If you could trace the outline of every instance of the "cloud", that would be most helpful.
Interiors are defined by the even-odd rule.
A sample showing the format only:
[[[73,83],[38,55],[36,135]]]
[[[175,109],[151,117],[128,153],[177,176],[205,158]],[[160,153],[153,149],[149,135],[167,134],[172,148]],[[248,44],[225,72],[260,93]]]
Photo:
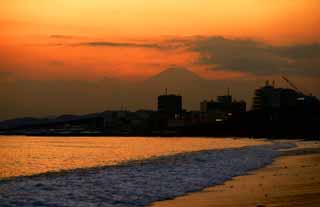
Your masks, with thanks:
[[[211,69],[215,70],[234,71],[245,72],[260,75],[286,74],[303,75],[320,75],[320,45],[318,44],[299,45],[281,46],[275,46],[249,39],[229,39],[222,37],[198,37],[192,40],[192,46],[188,49],[199,53],[199,57],[196,61],[196,64],[206,65]]]
[[[179,39],[167,39],[169,40],[150,42],[144,43],[140,41],[136,42],[123,42],[103,41],[90,41],[77,43],[70,45],[73,46],[79,46],[98,47],[122,47],[137,48],[141,48],[165,50],[174,50],[176,49],[189,47],[191,43],[190,42],[189,40]]]
[[[55,39],[72,39],[73,37],[74,36],[66,35],[52,34],[54,35],[50,35],[49,37]]]
[[[307,45],[295,45],[291,46],[273,47],[272,53],[273,52],[279,55],[295,59],[299,59],[314,58],[319,58],[320,56],[320,44],[309,44]]]
[[[150,43],[136,43],[122,42],[118,42],[100,41],[92,41],[90,42],[86,42],[75,44],[75,46],[81,46],[98,47],[134,47],[151,48],[161,48],[163,47],[158,44]]]
[[[84,37],[54,34],[49,36],[49,38],[55,39],[60,42],[54,43],[50,43],[49,46],[66,46],[75,47],[79,46],[92,47],[116,47],[139,48],[145,48],[165,50],[172,50],[189,46],[190,42],[190,38],[184,38],[180,37],[167,39],[163,40],[156,40],[153,42],[148,41],[144,40],[140,40],[128,42],[124,41],[120,42],[104,40],[98,40],[87,38],[86,37],[84,41]],[[73,39],[72,43],[67,39]]]

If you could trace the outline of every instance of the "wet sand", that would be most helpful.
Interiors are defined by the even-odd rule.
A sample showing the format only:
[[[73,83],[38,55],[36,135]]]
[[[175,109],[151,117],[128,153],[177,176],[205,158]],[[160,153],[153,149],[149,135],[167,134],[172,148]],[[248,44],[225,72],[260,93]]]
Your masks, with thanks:
[[[252,171],[247,175],[236,177],[232,180],[225,182],[224,184],[208,188],[202,191],[193,193],[170,200],[157,202],[151,205],[153,207],[213,207],[217,206],[222,207],[241,206],[239,207],[250,206],[258,207],[271,206],[320,206],[320,142],[303,142],[298,144],[298,148],[291,150],[285,152],[285,155],[278,158],[270,165],[258,170]]]

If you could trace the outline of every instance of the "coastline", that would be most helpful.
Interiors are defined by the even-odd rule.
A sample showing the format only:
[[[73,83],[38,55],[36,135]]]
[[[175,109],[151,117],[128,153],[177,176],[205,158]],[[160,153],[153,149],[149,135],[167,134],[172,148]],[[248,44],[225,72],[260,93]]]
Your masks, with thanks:
[[[283,155],[275,159],[273,163],[260,169],[254,170],[245,175],[239,176],[225,182],[224,184],[210,187],[198,192],[191,193],[171,200],[166,200],[153,203],[148,207],[190,207],[194,206],[203,207],[210,207],[219,206],[223,207],[232,206],[253,206],[257,207],[276,206],[317,206],[320,202],[320,142],[299,142],[297,148],[290,150],[285,150]]]

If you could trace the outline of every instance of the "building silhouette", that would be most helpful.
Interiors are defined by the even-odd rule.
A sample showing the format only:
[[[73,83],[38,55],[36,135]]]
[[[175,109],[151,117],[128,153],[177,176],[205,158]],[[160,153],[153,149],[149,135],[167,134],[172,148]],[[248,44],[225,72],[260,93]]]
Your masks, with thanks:
[[[266,136],[266,135],[275,137],[288,136],[313,136],[319,134],[318,124],[320,120],[320,101],[315,96],[307,95],[302,92],[289,81],[291,88],[279,88],[275,87],[275,84],[270,85],[268,80],[264,86],[255,90],[252,110],[247,113],[245,122],[250,126],[247,133],[250,133],[254,136]]]
[[[269,84],[269,80],[268,82],[267,80],[265,86],[262,87],[255,90],[253,100],[252,110],[270,110],[281,107],[280,106],[280,94],[281,90],[280,89],[276,89],[274,86]]]
[[[266,85],[262,87],[255,90],[253,101],[253,105],[252,110],[277,111],[289,111],[300,110],[306,108],[313,107],[313,104],[317,105],[316,103],[318,102],[316,97],[306,95],[299,91],[293,89],[285,88],[276,88],[274,84],[270,85],[268,81],[266,81]]]
[[[233,117],[246,112],[246,103],[243,101],[239,101],[233,100],[232,96],[229,94],[222,96],[218,96],[216,100],[213,100],[209,101],[205,100],[200,103],[200,110],[203,118],[208,122],[216,122],[225,121]]]
[[[170,116],[171,117],[173,117],[181,115],[182,111],[182,96],[178,95],[174,95],[172,94],[168,95],[167,93],[164,95],[162,95],[158,96],[158,112],[166,114]]]
[[[243,101],[236,101],[230,94],[229,89],[227,95],[219,96],[214,100],[205,100],[200,103],[200,111],[188,111],[182,109],[182,98],[180,95],[168,94],[167,92],[163,95],[158,96],[158,111],[149,110],[129,111],[124,110],[116,111],[106,111],[97,113],[82,115],[64,115],[53,118],[25,118],[0,122],[0,134],[24,135],[67,136],[126,136],[143,136],[147,135],[166,136],[230,136],[253,137],[290,138],[294,137],[310,138],[319,137],[320,107],[320,102],[317,97],[310,95],[306,95],[296,88],[277,88],[274,83],[270,85],[268,80],[265,85],[255,90],[253,100],[253,110],[246,111],[246,103]]]

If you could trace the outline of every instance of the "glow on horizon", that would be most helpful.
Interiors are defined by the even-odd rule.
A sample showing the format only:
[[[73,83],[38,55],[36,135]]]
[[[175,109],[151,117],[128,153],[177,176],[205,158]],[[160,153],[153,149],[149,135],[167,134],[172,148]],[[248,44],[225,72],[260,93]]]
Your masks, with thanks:
[[[147,77],[165,69],[170,65],[177,65],[190,68],[201,75],[211,77],[205,69],[192,65],[197,54],[187,51],[172,51],[167,54],[154,49],[136,48],[122,48],[52,47],[52,44],[99,40],[108,41],[133,41],[140,40],[154,42],[158,42],[167,36],[180,37],[199,35],[207,36],[216,35],[238,38],[252,38],[275,44],[306,43],[320,42],[320,30],[319,24],[320,14],[317,10],[320,5],[319,0],[229,0],[225,1],[211,0],[187,0],[181,1],[163,0],[159,1],[141,0],[110,0],[106,1],[98,0],[24,0],[1,1],[0,34],[0,57],[3,61],[1,65],[25,78],[32,78],[39,79],[51,77],[58,78],[94,78],[111,75],[128,79],[137,79]],[[213,76],[219,79],[243,77],[243,74],[225,71],[213,71]],[[50,35],[70,35],[72,38],[50,40]]]

